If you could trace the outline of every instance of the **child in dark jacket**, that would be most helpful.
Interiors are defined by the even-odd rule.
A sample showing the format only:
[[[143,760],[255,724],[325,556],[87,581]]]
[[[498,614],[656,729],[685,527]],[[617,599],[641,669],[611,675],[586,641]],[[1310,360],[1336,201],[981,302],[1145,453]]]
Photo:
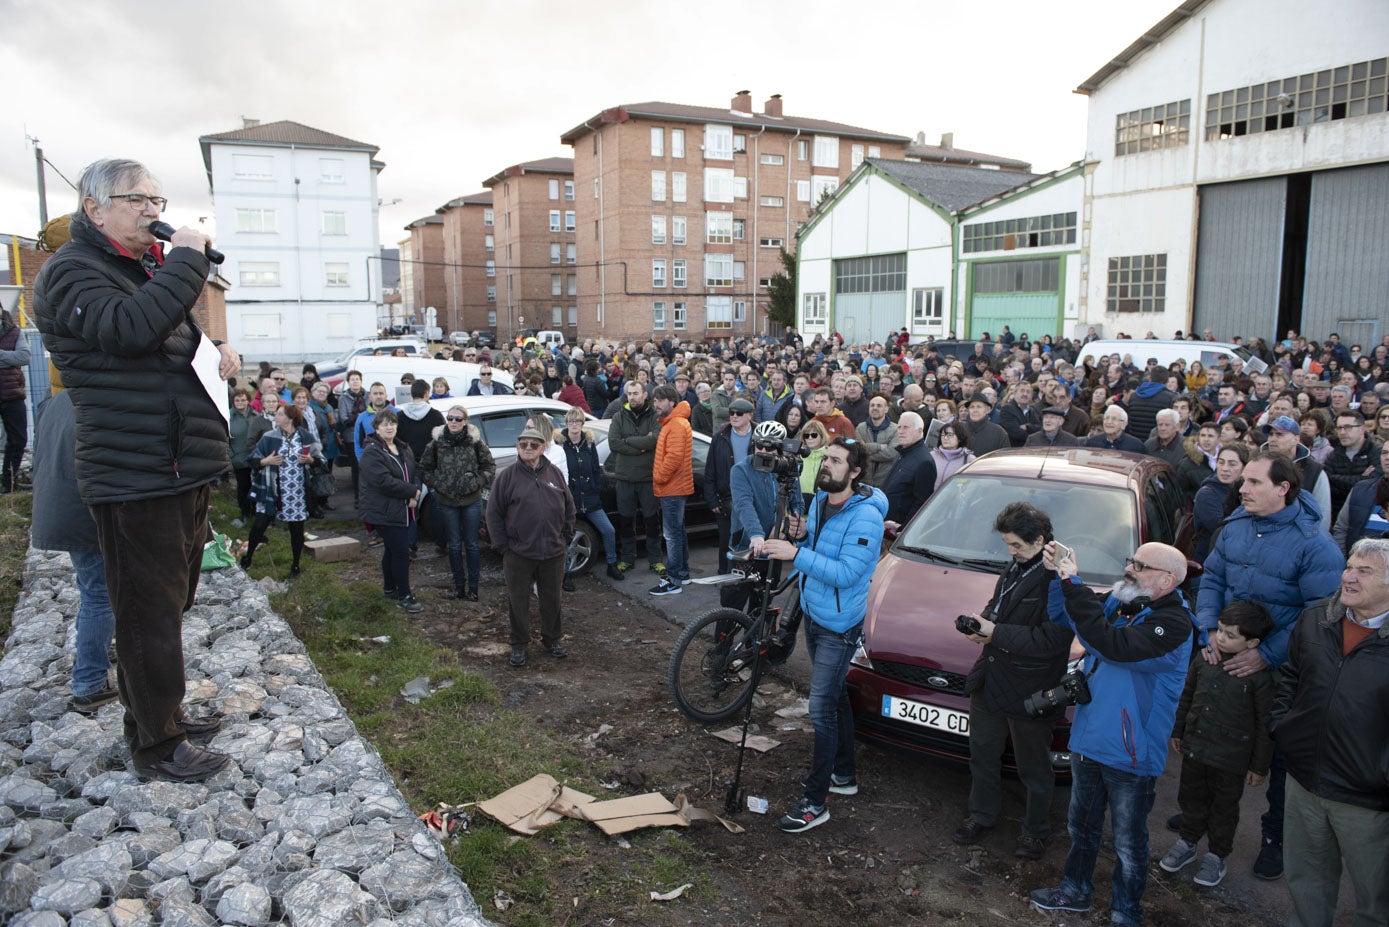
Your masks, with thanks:
[[[1196,846],[1202,836],[1208,837],[1208,848],[1193,882],[1211,888],[1223,880],[1239,817],[1239,806],[1244,786],[1258,786],[1266,780],[1273,748],[1268,726],[1275,693],[1274,673],[1268,667],[1244,678],[1230,675],[1221,664],[1239,653],[1255,648],[1275,629],[1268,609],[1254,601],[1235,601],[1219,613],[1218,628],[1212,641],[1218,662],[1211,663],[1206,649],[1194,654],[1176,716],[1170,746],[1183,756],[1177,801],[1182,811],[1180,837],[1159,863],[1162,869],[1173,874],[1197,859]]]

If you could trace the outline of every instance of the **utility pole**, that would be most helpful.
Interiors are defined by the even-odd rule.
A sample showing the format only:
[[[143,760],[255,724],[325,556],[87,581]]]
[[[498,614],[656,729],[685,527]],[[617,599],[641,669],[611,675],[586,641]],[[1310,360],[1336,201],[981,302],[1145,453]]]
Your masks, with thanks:
[[[46,201],[46,193],[43,150],[39,139],[26,135],[26,139],[32,143],[35,149],[37,184],[39,206],[40,228],[45,227],[48,223],[48,217]]]

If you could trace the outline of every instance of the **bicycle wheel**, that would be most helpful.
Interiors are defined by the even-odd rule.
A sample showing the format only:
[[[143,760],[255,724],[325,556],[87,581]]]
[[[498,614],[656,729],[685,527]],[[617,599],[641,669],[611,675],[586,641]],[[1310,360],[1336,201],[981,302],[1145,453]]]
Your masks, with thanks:
[[[668,677],[672,696],[678,708],[687,716],[703,724],[725,720],[743,708],[752,696],[756,682],[758,657],[749,633],[754,621],[749,616],[735,609],[719,607],[688,625],[677,642],[669,664]]]

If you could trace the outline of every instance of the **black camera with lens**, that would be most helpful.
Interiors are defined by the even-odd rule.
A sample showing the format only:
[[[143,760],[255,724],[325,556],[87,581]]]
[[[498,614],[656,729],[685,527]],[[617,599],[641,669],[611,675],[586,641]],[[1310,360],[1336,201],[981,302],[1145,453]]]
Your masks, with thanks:
[[[809,456],[809,452],[797,438],[780,441],[754,438],[752,465],[755,470],[774,474],[780,477],[798,476],[801,472],[803,459]]]
[[[1092,699],[1086,676],[1079,668],[1063,676],[1055,687],[1039,691],[1024,699],[1023,706],[1025,711],[1030,718],[1037,719],[1067,706],[1088,704]]]
[[[955,620],[955,627],[960,633],[968,635],[975,634],[979,634],[981,630],[981,625],[977,619],[969,615],[959,615]]]

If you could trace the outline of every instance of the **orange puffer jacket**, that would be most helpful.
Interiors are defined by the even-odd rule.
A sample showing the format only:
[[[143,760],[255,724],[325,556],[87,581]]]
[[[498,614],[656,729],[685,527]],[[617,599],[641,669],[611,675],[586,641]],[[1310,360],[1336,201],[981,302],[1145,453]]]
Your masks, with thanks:
[[[680,401],[674,407],[669,416],[660,419],[660,428],[653,465],[653,494],[658,497],[674,497],[691,495],[694,491],[692,455],[692,431],[690,423],[690,408],[688,402]]]

